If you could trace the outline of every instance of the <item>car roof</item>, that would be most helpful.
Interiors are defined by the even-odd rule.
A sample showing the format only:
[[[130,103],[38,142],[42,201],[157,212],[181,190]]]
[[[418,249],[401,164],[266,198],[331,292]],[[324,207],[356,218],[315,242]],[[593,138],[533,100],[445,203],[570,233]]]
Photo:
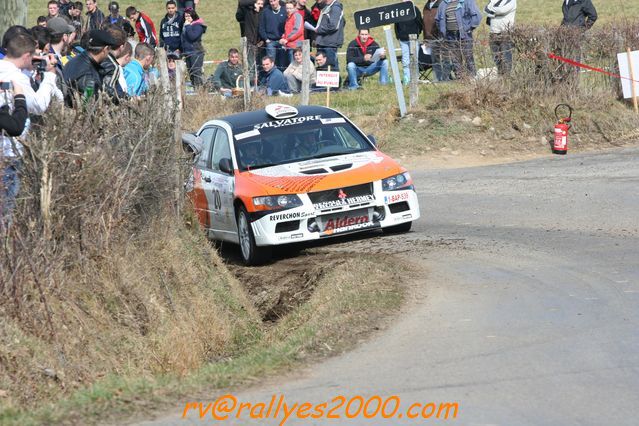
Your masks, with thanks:
[[[219,118],[217,120],[226,122],[230,125],[234,133],[241,129],[252,128],[257,124],[278,120],[267,114],[265,109],[260,110],[238,113]],[[296,106],[298,113],[297,117],[316,115],[320,115],[324,118],[330,118],[343,117],[340,113],[330,108],[318,106]]]

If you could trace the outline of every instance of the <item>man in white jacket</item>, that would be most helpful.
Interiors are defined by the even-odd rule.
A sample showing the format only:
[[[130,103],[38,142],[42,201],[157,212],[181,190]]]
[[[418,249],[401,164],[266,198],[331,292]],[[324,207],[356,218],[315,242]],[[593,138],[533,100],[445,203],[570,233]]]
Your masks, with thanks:
[[[3,46],[6,50],[6,57],[0,61],[0,81],[5,82],[13,81],[20,85],[24,93],[29,114],[40,115],[46,111],[53,97],[62,98],[62,94],[56,86],[56,76],[53,64],[47,60],[46,70],[43,74],[43,78],[37,91],[32,90],[29,76],[23,72],[32,69],[32,59],[36,49],[36,41],[27,31],[16,34],[6,40]],[[9,225],[16,198],[20,186],[19,174],[22,163],[23,146],[16,139],[0,134],[0,141],[2,145],[0,153],[0,173],[2,173],[0,183],[0,217],[4,228]],[[4,96],[0,101],[3,106],[5,102]]]
[[[499,75],[505,75],[509,74],[512,68],[512,56],[513,44],[509,32],[514,25],[517,4],[517,0],[490,0],[485,9],[487,17],[487,23],[490,28],[490,35],[489,42],[498,71]]]

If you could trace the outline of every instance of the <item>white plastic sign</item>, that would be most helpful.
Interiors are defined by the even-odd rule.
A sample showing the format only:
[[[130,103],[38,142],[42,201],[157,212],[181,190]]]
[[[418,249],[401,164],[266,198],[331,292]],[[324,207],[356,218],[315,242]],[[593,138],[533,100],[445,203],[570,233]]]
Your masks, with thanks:
[[[627,99],[632,97],[631,79],[635,79],[634,84],[635,93],[639,98],[639,51],[632,51],[630,55],[632,63],[632,69],[634,76],[630,76],[630,70],[627,52],[619,53],[617,54],[622,86],[623,94],[624,98]]]
[[[333,71],[317,71],[316,76],[316,86],[325,87],[339,87],[339,72]]]

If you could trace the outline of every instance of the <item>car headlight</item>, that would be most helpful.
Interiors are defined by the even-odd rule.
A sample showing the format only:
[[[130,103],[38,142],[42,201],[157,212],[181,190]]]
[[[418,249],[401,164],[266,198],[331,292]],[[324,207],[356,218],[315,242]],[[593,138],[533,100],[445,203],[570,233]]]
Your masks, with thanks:
[[[253,203],[257,210],[274,210],[287,209],[302,206],[302,201],[298,196],[293,194],[294,195],[283,195],[267,196],[253,197]]]
[[[411,178],[408,172],[402,173],[382,180],[382,189],[385,191],[390,191],[402,189],[409,189],[411,186],[410,181],[411,183]]]

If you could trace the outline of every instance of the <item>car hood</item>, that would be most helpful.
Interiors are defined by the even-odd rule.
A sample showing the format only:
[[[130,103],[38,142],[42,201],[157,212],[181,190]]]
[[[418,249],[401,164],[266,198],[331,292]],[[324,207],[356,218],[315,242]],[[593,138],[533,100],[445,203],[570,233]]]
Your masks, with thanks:
[[[378,151],[367,152],[334,156],[330,157],[274,166],[240,173],[241,176],[249,181],[254,185],[259,185],[265,194],[271,195],[278,194],[314,192],[341,187],[348,187],[386,178],[405,171],[399,164],[386,155]]]

